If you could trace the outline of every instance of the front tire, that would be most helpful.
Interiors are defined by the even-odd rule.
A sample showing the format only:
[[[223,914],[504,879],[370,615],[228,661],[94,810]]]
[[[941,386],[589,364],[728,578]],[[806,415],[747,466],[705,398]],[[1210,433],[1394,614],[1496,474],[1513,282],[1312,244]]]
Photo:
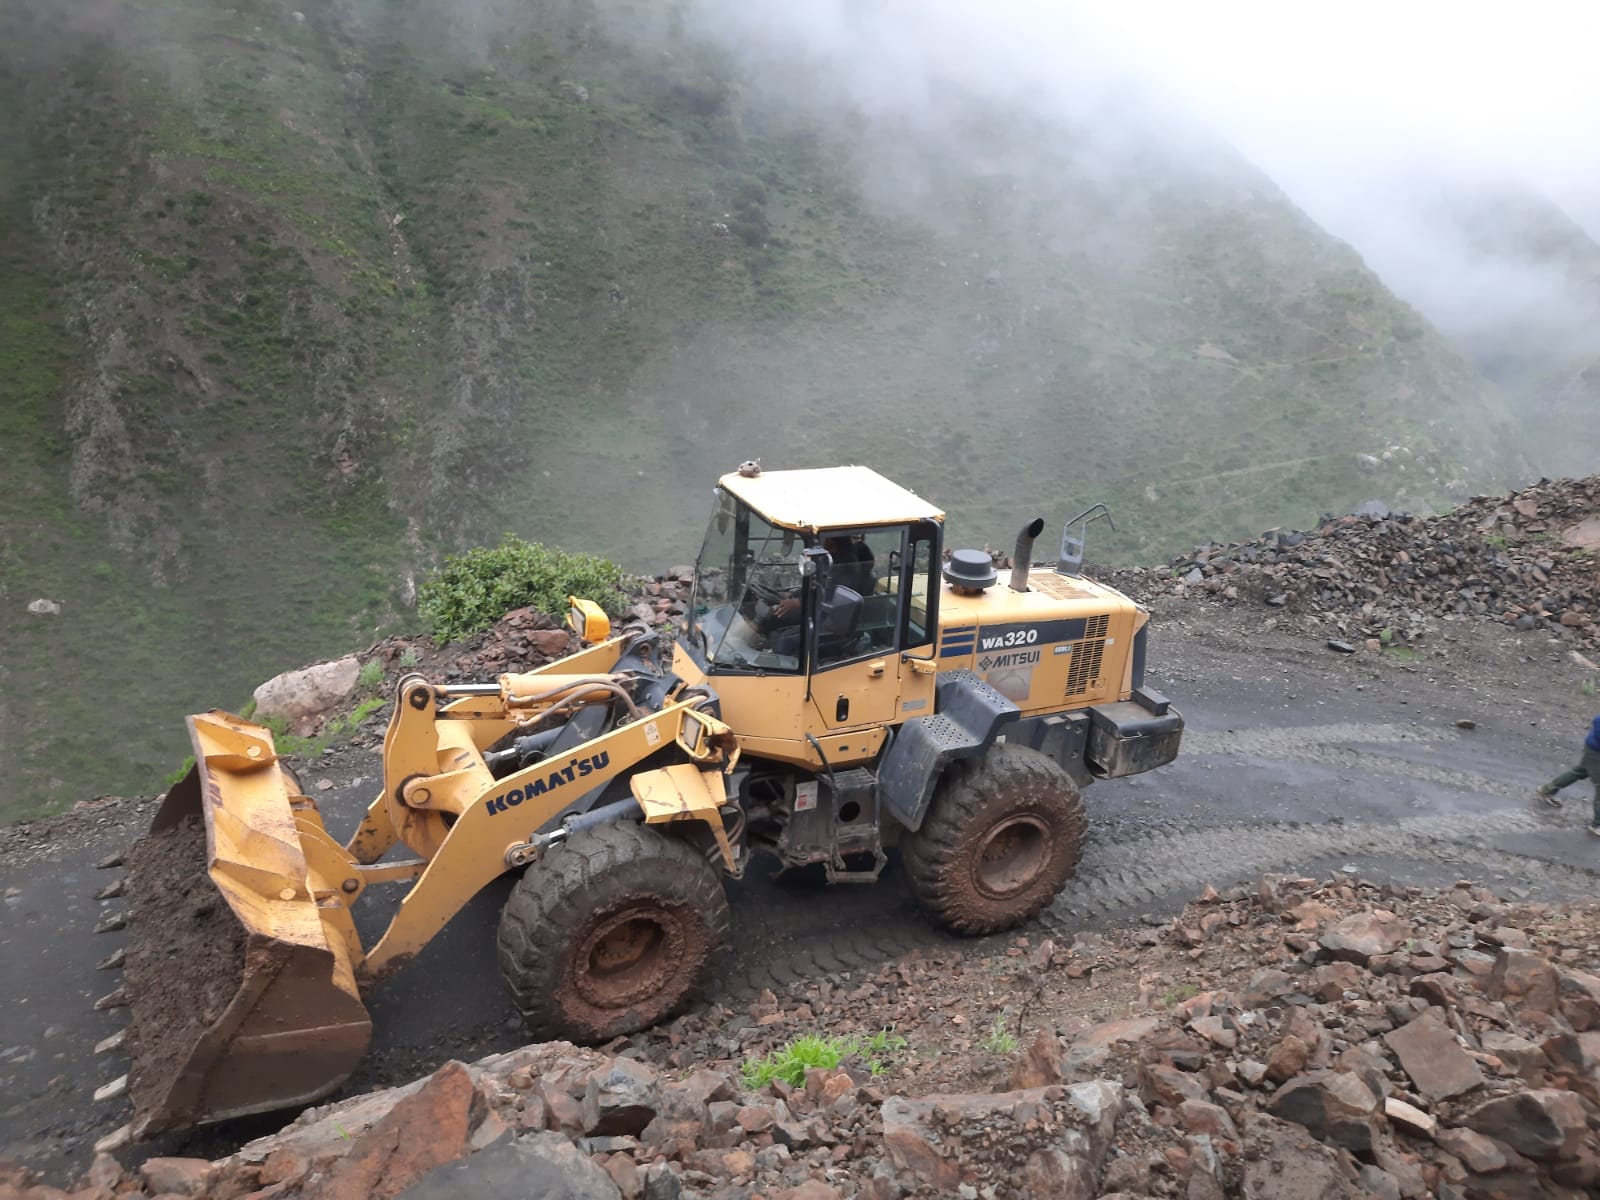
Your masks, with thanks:
[[[1026,747],[997,742],[975,760],[953,766],[940,783],[922,827],[905,841],[903,859],[912,894],[939,922],[962,934],[985,934],[1012,928],[1036,916],[1061,890],[1079,862],[1088,824],[1080,795],[1066,771],[1046,755]]]
[[[656,1024],[674,1015],[698,998],[729,929],[729,909],[720,876],[701,854],[684,842],[637,823],[617,823],[579,831],[531,865],[513,889],[502,912],[498,936],[499,964],[529,1033],[536,1039],[599,1042]]]

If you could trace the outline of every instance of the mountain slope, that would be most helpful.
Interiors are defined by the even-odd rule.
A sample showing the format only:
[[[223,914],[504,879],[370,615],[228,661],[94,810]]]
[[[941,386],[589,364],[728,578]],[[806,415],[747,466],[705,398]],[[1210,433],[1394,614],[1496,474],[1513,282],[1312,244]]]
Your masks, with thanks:
[[[62,615],[0,623],[7,694],[44,698],[0,712],[0,747],[17,783],[8,811],[58,806],[90,789],[148,789],[183,756],[180,713],[241,702],[254,682],[287,664],[358,645],[402,611],[406,578],[441,551],[507,530],[654,568],[691,555],[711,479],[748,456],[778,467],[866,461],[949,507],[956,542],[1005,544],[1036,511],[1056,522],[1099,499],[1111,503],[1120,531],[1096,557],[1149,555],[1191,538],[1246,533],[1370,498],[1423,506],[1512,470],[1487,384],[1375,278],[1225,147],[1201,141],[1180,155],[1085,120],[1054,125],[977,98],[948,100],[958,138],[945,145],[893,117],[773,92],[757,69],[648,6],[566,0],[442,9],[413,0],[307,5],[250,0],[222,10],[195,0],[99,0],[83,6],[8,8],[0,36],[0,101],[17,116],[3,144],[0,311],[14,479],[0,498],[1,601],[13,615],[37,595],[62,602]],[[122,735],[111,749],[95,736],[110,718]]]

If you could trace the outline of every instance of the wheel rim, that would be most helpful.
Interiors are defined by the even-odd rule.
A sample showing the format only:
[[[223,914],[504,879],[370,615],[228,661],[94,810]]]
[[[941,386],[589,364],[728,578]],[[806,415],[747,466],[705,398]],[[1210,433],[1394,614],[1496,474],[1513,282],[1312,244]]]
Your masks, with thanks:
[[[591,1004],[604,1010],[629,1006],[659,993],[671,978],[681,958],[682,936],[670,914],[655,906],[633,906],[600,918],[578,945],[574,959],[574,983],[577,991]]]
[[[1024,891],[1038,879],[1049,861],[1053,839],[1048,825],[1034,814],[1015,814],[996,824],[982,838],[973,861],[973,880],[978,892],[992,899],[1007,899]]]

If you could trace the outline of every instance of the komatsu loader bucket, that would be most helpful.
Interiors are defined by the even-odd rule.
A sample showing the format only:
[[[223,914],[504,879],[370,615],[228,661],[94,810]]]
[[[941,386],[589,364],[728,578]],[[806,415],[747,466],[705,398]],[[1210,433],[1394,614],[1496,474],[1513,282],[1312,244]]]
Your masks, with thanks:
[[[337,857],[317,850],[331,844],[312,803],[302,796],[293,775],[277,762],[269,732],[224,713],[214,712],[188,718],[196,765],[168,794],[148,832],[127,854],[128,940],[124,995],[133,1016],[124,1044],[133,1059],[126,1086],[134,1107],[132,1130],[138,1136],[311,1102],[331,1092],[350,1075],[368,1047],[372,1024],[358,993],[354,970],[360,953],[338,878],[322,878]]]

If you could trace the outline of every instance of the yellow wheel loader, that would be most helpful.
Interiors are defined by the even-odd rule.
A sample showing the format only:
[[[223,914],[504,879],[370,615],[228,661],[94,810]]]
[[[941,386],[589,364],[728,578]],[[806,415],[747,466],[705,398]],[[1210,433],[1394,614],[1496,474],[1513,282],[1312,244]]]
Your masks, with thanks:
[[[384,742],[382,788],[347,841],[336,839],[275,751],[271,731],[220,711],[189,718],[196,766],[164,799],[149,834],[128,852],[125,885],[130,943],[106,964],[125,968],[126,986],[100,1003],[131,1007],[131,1025],[104,1045],[131,1055],[131,1069],[100,1094],[132,1097],[131,1137],[310,1102],[343,1083],[365,1053],[371,1030],[362,988],[407,964],[476,893],[505,872],[517,874],[498,932],[499,965],[532,1038],[596,1041],[649,1026],[683,1009],[703,986],[730,924],[722,876],[740,877],[758,851],[788,868],[818,863],[830,882],[873,882],[897,843],[910,889],[936,920],[962,933],[1002,931],[1036,916],[1072,875],[1086,836],[1080,790],[1093,779],[1144,772],[1176,757],[1183,718],[1143,682],[1147,613],[1123,595],[1079,575],[1084,533],[1100,506],[1068,523],[1057,570],[1029,573],[1039,519],[1022,529],[1008,582],[1001,583],[989,552],[943,549],[943,512],[864,466],[771,472],[749,462],[720,480],[686,612],[670,634],[630,625],[614,635],[598,606],[575,597],[569,619],[583,648],[548,666],[475,685],[402,678]],[[358,934],[351,910],[377,885],[406,887],[383,934],[369,945]]]

